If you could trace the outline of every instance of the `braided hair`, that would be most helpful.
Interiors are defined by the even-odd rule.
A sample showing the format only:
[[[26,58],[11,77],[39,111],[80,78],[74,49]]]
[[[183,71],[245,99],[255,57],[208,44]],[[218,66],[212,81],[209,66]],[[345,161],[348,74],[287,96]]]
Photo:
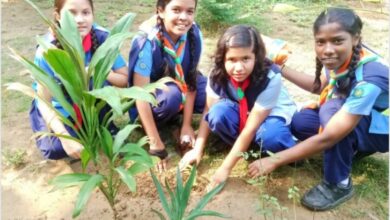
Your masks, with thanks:
[[[195,62],[195,52],[196,42],[194,30],[193,25],[189,30],[187,34],[187,38],[189,42],[190,60],[189,71],[187,75],[186,73],[185,81],[190,91],[195,91],[197,83],[196,82],[198,72],[197,69],[197,64],[199,64]],[[159,29],[159,33],[161,37],[161,41],[164,42],[164,23],[162,18],[158,14],[159,11],[164,11],[167,4],[172,0],[158,0],[156,6],[157,21],[157,25]],[[162,67],[163,71],[162,75],[171,77],[175,79],[175,73],[174,68],[169,65],[169,58],[163,49],[163,45],[162,44],[160,48],[163,58],[163,65]],[[195,1],[195,8],[197,4],[197,0],[193,0]]]
[[[353,10],[344,8],[328,8],[319,15],[316,20],[313,26],[313,32],[314,34],[318,33],[319,29],[323,25],[331,23],[337,23],[341,26],[343,30],[347,32],[352,36],[360,36],[363,24],[359,16],[354,13]],[[358,44],[352,48],[352,55],[351,60],[348,67],[348,73],[346,78],[340,79],[337,81],[337,85],[336,89],[338,94],[346,97],[349,93],[352,87],[352,82],[355,77],[355,72],[358,63],[360,59],[360,52],[362,49],[362,44],[360,39]],[[313,92],[319,92],[321,86],[321,82],[320,78],[321,72],[323,65],[320,60],[316,57],[316,65],[315,80],[313,86]]]
[[[265,81],[272,64],[272,61],[266,58],[266,51],[264,43],[258,32],[254,27],[243,25],[236,25],[227,29],[223,34],[218,41],[216,51],[214,57],[214,65],[211,72],[211,81],[226,88],[229,76],[225,68],[225,56],[229,48],[238,48],[245,47],[243,48],[251,47],[253,48],[253,52],[255,56],[255,63],[252,74],[250,76],[250,80],[254,85],[258,86],[262,85]]]

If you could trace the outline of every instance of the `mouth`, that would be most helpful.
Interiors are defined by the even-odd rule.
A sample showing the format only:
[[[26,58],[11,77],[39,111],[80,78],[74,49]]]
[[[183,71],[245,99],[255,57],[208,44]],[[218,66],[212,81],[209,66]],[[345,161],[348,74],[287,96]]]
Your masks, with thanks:
[[[183,30],[187,29],[188,25],[186,24],[177,24],[175,25],[178,29]]]
[[[338,62],[338,59],[336,58],[322,58],[321,61],[324,65],[327,64],[332,64]]]

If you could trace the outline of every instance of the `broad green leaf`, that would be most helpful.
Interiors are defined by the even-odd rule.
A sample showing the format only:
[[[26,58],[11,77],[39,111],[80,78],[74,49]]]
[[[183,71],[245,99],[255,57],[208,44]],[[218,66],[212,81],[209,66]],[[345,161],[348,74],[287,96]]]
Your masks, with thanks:
[[[81,80],[78,76],[77,71],[72,61],[67,52],[63,50],[57,49],[50,49],[43,54],[46,61],[47,61],[63,84],[67,92],[70,96],[73,102],[79,104],[81,99],[83,87],[82,88]]]
[[[77,52],[83,62],[84,60],[85,54],[82,45],[82,40],[79,32],[77,26],[75,19],[71,12],[64,8],[61,11],[60,27],[59,31],[62,35],[67,41],[74,50],[75,48],[75,52]]]
[[[132,192],[135,192],[136,190],[136,183],[135,179],[132,174],[126,171],[126,169],[120,166],[115,169],[120,176],[120,177],[122,180],[128,187]]]
[[[174,215],[174,219],[182,219],[182,217],[180,214],[181,212],[180,199],[179,195],[175,195],[171,188],[170,189],[169,183],[167,178],[165,178],[165,187],[167,192],[168,192],[170,199],[170,213],[173,217]],[[168,204],[169,206],[169,203]],[[185,210],[185,207],[184,208]]]
[[[128,13],[118,20],[110,32],[110,35],[114,35],[118,33],[127,32],[129,31],[130,27],[133,22],[136,15],[135,13]]]
[[[102,175],[98,174],[95,175],[90,177],[88,181],[84,183],[79,192],[75,206],[75,208],[73,211],[72,218],[78,217],[82,210],[85,206],[92,192],[95,188],[101,184],[104,178]]]
[[[113,139],[111,134],[106,127],[101,127],[101,135],[100,139],[102,142],[102,149],[105,154],[109,158],[111,158],[113,153]]]
[[[99,99],[101,99],[108,103],[111,107],[117,114],[122,115],[122,110],[119,93],[117,88],[111,86],[107,86],[100,89],[95,89],[91,91],[90,91],[87,93]]]
[[[145,163],[146,165],[153,166],[153,164],[154,164],[152,159],[148,153],[141,147],[138,145],[129,143],[125,145],[117,152],[125,153],[125,158],[130,159],[135,156],[139,156],[135,159],[139,159],[138,157],[141,157],[144,164]]]
[[[118,153],[120,149],[124,143],[124,142],[128,137],[132,131],[136,128],[140,127],[140,125],[133,125],[131,124],[124,127],[124,128],[119,131],[115,138],[113,148],[113,152],[114,154]]]
[[[11,49],[12,53],[13,53],[11,56],[26,67],[31,73],[33,76],[33,78],[46,87],[50,91],[52,95],[60,104],[65,110],[65,111],[69,112],[72,117],[72,118],[76,118],[74,113],[73,108],[69,103],[65,97],[60,87],[55,80],[35,64],[30,61],[24,57],[16,53],[17,52]]]
[[[47,43],[47,39],[46,41],[45,38],[40,36],[36,36],[36,39],[40,47],[45,51],[49,50],[47,49],[57,48],[54,45],[48,42]]]
[[[157,179],[153,171],[150,171],[152,178],[157,190],[163,208],[168,215],[170,219],[173,219],[171,215],[169,206],[161,184],[160,183]]]
[[[55,189],[61,189],[74,186],[79,185],[87,181],[92,176],[88,174],[76,173],[72,173],[70,174],[65,174],[54,178],[49,181],[49,184],[51,184],[55,186]]]
[[[118,89],[120,94],[122,98],[125,98],[134,99],[151,103],[154,106],[158,105],[157,104],[155,97],[146,90],[140,87],[136,86],[132,86],[131,88],[122,88]]]
[[[81,159],[83,171],[85,170],[91,158],[91,156],[89,152],[84,148],[85,149],[81,151],[80,159]]]
[[[103,44],[99,46],[91,60],[88,71],[88,78],[93,74],[94,84],[94,89],[101,88],[114,63],[116,59],[120,53],[120,48],[124,40],[131,37],[133,35],[130,33],[121,33],[110,36],[106,39]]]
[[[132,174],[132,175],[136,175],[140,173],[142,173],[150,169],[151,167],[152,166],[148,166],[142,163],[137,163],[139,162],[135,163],[128,169],[128,172]]]
[[[153,162],[151,158],[150,158],[148,154],[148,157],[137,155],[130,155],[132,156],[127,155],[122,159],[125,161],[132,161],[144,164],[150,167],[151,167],[153,166]]]

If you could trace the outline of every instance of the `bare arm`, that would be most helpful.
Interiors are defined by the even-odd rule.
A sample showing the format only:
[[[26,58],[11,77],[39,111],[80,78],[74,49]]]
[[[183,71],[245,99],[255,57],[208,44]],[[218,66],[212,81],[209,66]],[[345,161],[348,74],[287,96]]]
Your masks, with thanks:
[[[191,138],[192,143],[195,139],[195,135],[193,129],[191,125],[193,112],[196,95],[196,91],[188,91],[186,95],[186,101],[184,105],[183,114],[183,123],[181,129],[180,136],[180,140],[182,140],[182,137],[185,135],[189,135]]]
[[[127,86],[128,82],[128,67],[126,66],[120,68],[115,70],[116,71],[111,71],[107,77],[107,80],[114,86],[123,88]]]
[[[150,139],[150,148],[153,150],[161,150],[165,149],[165,146],[161,139],[157,129],[156,123],[155,123],[151,107],[149,103],[142,101],[137,100],[136,102],[136,106],[142,123],[145,131],[147,135]],[[141,76],[140,74],[134,73],[134,85],[142,87],[149,83],[150,83],[150,78]]]
[[[198,165],[200,161],[203,154],[206,143],[210,130],[208,124],[208,122],[204,119],[205,117],[212,105],[218,101],[218,99],[211,98],[210,96],[207,96],[206,100],[206,104],[203,112],[201,122],[199,127],[199,131],[192,149],[185,154],[179,164],[181,169],[185,167],[189,164],[195,163],[194,162]]]
[[[338,142],[348,135],[356,126],[361,119],[361,115],[355,115],[348,113],[341,109],[332,117],[326,126],[323,132],[309,138],[293,147],[275,154],[275,158],[266,158],[253,162],[249,167],[249,174],[252,176],[258,176],[267,174],[271,172],[278,167],[295,161],[300,160],[317,153],[325,150],[331,147]]]
[[[41,103],[37,106],[44,120],[50,129],[51,130],[55,133],[70,136],[64,125],[55,112],[46,105]],[[59,137],[59,139],[67,155],[76,158],[80,158],[80,153],[83,148],[81,144],[75,141],[64,138]],[[39,84],[38,83],[37,89],[38,95],[42,98],[49,103],[51,102],[51,97],[52,99],[50,92],[43,86]]]
[[[295,84],[301,88],[309,92],[313,92],[313,86],[315,78],[315,76],[300,72],[286,66],[285,65],[282,69],[282,74],[284,78]],[[319,94],[325,86],[327,83],[326,77],[323,75],[321,75],[321,88],[317,94]]]

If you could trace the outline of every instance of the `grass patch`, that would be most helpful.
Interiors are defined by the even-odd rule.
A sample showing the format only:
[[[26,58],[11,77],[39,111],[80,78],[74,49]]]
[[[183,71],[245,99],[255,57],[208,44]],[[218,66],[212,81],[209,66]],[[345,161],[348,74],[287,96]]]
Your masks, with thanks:
[[[21,149],[11,150],[7,149],[2,151],[2,164],[6,167],[8,168],[9,167],[17,169],[22,167],[23,166],[27,163],[27,154],[25,149]]]
[[[389,214],[388,207],[389,181],[389,163],[388,159],[385,160],[376,158],[375,156],[370,156],[358,161],[353,164],[352,173],[357,198],[359,203],[362,199],[370,202],[374,206],[377,213],[383,219],[387,218]]]

